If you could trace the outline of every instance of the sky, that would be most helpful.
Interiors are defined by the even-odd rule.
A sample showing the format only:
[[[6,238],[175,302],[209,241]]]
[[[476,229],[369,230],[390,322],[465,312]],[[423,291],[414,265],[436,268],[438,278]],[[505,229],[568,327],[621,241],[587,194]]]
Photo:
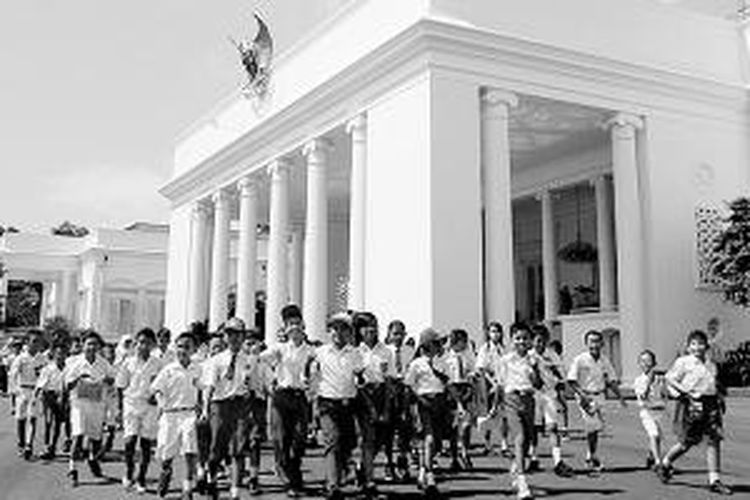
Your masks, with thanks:
[[[91,227],[123,227],[135,221],[168,222],[169,205],[157,190],[171,176],[173,144],[180,133],[243,83],[243,75],[237,52],[226,38],[253,38],[256,27],[251,13],[258,8],[269,24],[278,54],[347,0],[119,0],[1,0],[0,5],[0,225],[12,225],[24,231],[44,232],[65,220]]]

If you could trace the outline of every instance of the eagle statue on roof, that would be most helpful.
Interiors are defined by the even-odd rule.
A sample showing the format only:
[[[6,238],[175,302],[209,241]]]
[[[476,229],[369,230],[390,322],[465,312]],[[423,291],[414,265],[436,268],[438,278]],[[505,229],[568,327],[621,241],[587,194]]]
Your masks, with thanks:
[[[241,39],[239,43],[230,37],[230,40],[240,53],[241,61],[248,79],[241,89],[245,97],[262,97],[267,91],[270,78],[271,66],[273,51],[273,41],[268,27],[259,14],[255,11],[254,15],[258,28],[254,40]]]

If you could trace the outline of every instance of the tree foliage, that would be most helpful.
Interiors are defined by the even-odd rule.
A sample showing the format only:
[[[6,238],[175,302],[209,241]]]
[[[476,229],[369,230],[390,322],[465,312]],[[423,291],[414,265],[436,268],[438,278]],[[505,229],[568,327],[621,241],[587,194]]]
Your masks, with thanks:
[[[8,225],[9,226],[0,225],[0,237],[7,233],[19,233],[20,231],[16,227]]]
[[[715,255],[712,267],[712,272],[720,281],[723,291],[725,300],[741,306],[746,307],[750,305],[750,198],[741,197],[729,203],[730,214],[727,219],[727,225],[717,239],[715,246]]]
[[[89,234],[89,230],[85,227],[81,225],[77,225],[70,222],[66,220],[58,226],[51,229],[52,235],[71,237],[84,237]]]

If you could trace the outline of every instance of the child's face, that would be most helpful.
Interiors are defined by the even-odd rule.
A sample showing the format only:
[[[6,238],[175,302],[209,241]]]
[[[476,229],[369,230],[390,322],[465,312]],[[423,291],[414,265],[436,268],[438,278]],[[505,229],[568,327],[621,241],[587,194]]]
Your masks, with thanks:
[[[185,365],[189,364],[191,356],[193,352],[193,343],[191,339],[187,337],[182,337],[177,340],[175,347],[176,349],[176,355],[178,360],[181,364]]]
[[[339,349],[351,341],[351,334],[348,330],[342,329],[341,330],[333,328],[330,328],[329,331],[331,338],[332,343]]]
[[[71,342],[70,352],[73,356],[82,352],[82,344],[80,340],[77,339]]]
[[[704,357],[707,349],[707,344],[703,340],[698,338],[694,338],[689,342],[688,347],[688,352],[692,355],[702,358]]]
[[[296,327],[288,330],[288,336],[294,345],[299,346],[304,342],[305,336],[304,330],[300,327]]]
[[[140,335],[136,341],[136,346],[138,354],[140,357],[144,358],[148,356],[153,348],[152,340],[145,335]]]
[[[215,337],[211,339],[209,346],[209,351],[212,356],[220,352],[224,349],[224,345],[223,338]]]
[[[400,326],[392,328],[389,335],[393,343],[397,345],[401,345],[405,339],[406,333]]]
[[[66,353],[64,348],[60,347],[56,347],[53,352],[53,358],[55,362],[59,364],[64,362],[66,358]]]
[[[170,335],[167,333],[162,333],[158,335],[157,339],[157,343],[160,349],[162,350],[166,350],[170,342]]]
[[[29,344],[29,353],[33,355],[34,354],[40,351],[42,346],[42,341],[41,337],[37,336],[34,336],[30,339]]]
[[[644,353],[639,356],[638,362],[639,366],[644,374],[648,374],[652,370],[655,365],[655,363],[652,357],[649,353]]]
[[[514,333],[513,338],[513,342],[514,348],[518,354],[525,354],[530,349],[531,345],[531,339],[530,334],[527,330],[523,329],[519,329]]]
[[[592,334],[587,337],[586,341],[586,345],[588,349],[590,354],[595,357],[599,357],[601,353],[602,344],[602,340],[601,336]]]
[[[491,325],[488,331],[490,341],[494,343],[499,343],[502,339],[502,332],[498,326],[496,325]]]
[[[536,335],[533,340],[533,346],[536,351],[540,354],[544,353],[546,349],[547,345],[547,339],[542,335]]]
[[[378,341],[378,328],[375,326],[368,326],[361,329],[364,343],[370,347],[374,346]]]
[[[102,348],[102,354],[105,359],[110,363],[114,362],[115,355],[115,351],[114,350],[111,346],[108,345]]]
[[[232,352],[238,352],[242,345],[244,339],[243,338],[242,332],[237,331],[233,330],[228,330],[224,332],[224,337],[226,344]]]
[[[467,349],[468,343],[467,339],[462,338],[458,338],[453,342],[451,347],[453,351],[457,352],[461,352]]]
[[[86,340],[83,345],[83,352],[86,356],[90,358],[96,355],[100,347],[99,342],[96,338],[92,337]]]
[[[424,345],[424,350],[427,356],[430,357],[439,356],[442,351],[442,344],[438,341],[433,341],[428,343]]]

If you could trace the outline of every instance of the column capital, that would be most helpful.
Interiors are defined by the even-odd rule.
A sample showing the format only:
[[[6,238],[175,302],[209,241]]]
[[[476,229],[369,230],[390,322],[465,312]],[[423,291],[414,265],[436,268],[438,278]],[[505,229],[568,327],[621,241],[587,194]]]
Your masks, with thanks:
[[[602,183],[607,180],[606,179],[608,174],[605,172],[601,172],[594,175],[590,178],[588,179],[589,185],[596,187],[596,186],[601,184]]]
[[[283,172],[287,172],[291,166],[291,162],[285,158],[279,158],[269,163],[267,167],[267,175],[272,176],[279,174]]]
[[[628,135],[633,134],[638,130],[644,128],[645,124],[643,119],[636,115],[629,113],[621,112],[616,114],[604,123],[604,127],[609,129],[616,133],[624,133]]]
[[[213,201],[215,208],[217,205],[229,203],[230,198],[230,194],[227,188],[220,188],[215,192],[211,194],[211,200]]]
[[[302,154],[310,159],[316,156],[321,156],[326,154],[333,149],[333,144],[330,140],[323,137],[319,137],[310,140],[302,147]]]
[[[551,199],[551,187],[549,186],[544,186],[538,190],[534,195],[534,198],[538,201],[548,200]]]
[[[211,211],[213,203],[212,198],[201,198],[194,201],[192,208],[194,213],[199,214],[207,214]]]
[[[246,196],[257,189],[258,186],[258,182],[255,177],[251,175],[247,175],[238,180],[236,184],[240,196]]]
[[[482,104],[482,111],[487,116],[491,116],[495,114],[495,112],[506,114],[509,109],[512,108],[517,107],[519,103],[519,98],[515,93],[499,89],[487,88],[483,88],[481,91],[480,97]]]
[[[362,112],[347,121],[345,128],[347,133],[351,135],[365,133],[367,126],[367,117],[366,112]]]

